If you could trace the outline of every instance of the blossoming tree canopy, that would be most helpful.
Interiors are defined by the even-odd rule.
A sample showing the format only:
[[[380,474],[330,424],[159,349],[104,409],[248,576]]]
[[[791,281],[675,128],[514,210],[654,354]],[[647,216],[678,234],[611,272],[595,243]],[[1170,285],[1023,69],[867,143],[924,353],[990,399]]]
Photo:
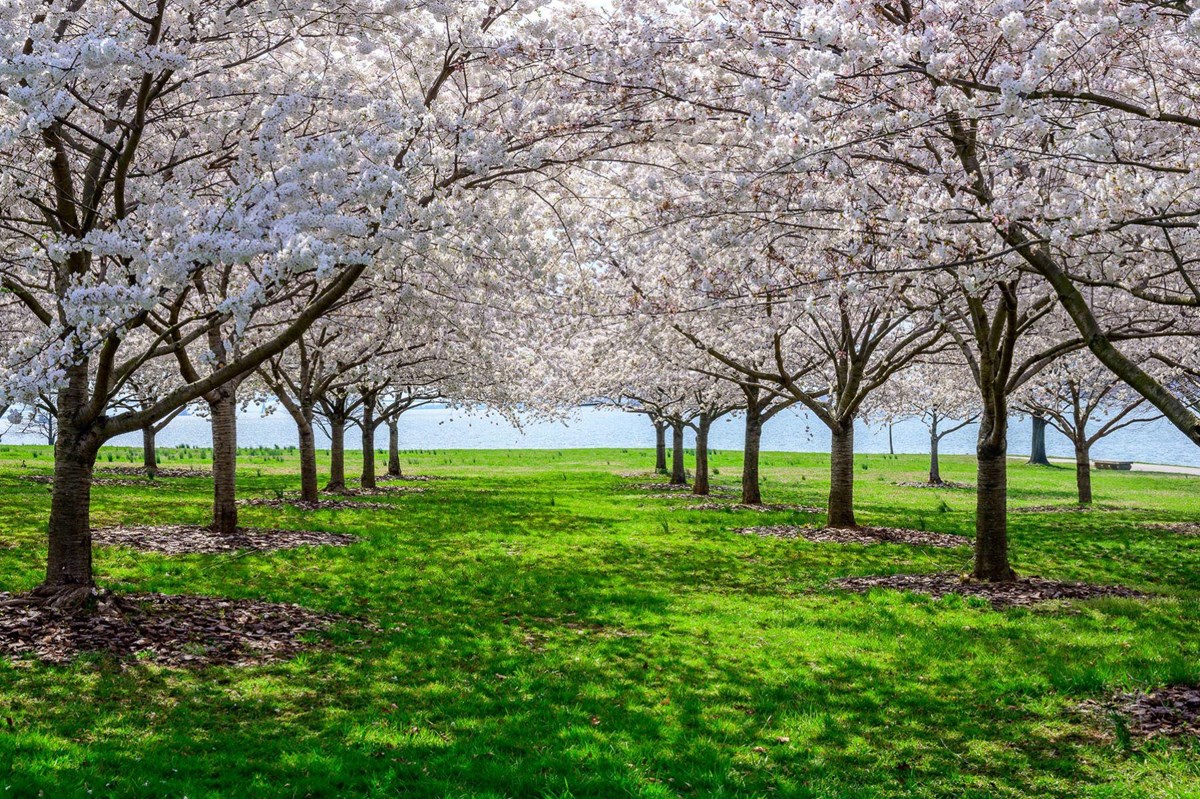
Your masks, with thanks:
[[[9,201],[0,211],[0,275],[9,340],[0,361],[0,403],[19,402],[47,389],[56,393],[60,426],[46,588],[51,593],[92,585],[88,508],[90,472],[98,446],[113,435],[136,430],[249,370],[286,347],[339,299],[368,267],[428,246],[467,195],[486,191],[502,181],[510,188],[532,171],[563,170],[581,158],[639,139],[643,115],[632,93],[588,95],[586,83],[563,68],[587,50],[570,46],[588,26],[577,13],[545,14],[534,4],[497,8],[471,2],[414,6],[365,0],[227,4],[197,0],[85,5],[17,1],[0,9],[0,190]],[[198,374],[145,408],[111,413],[111,402],[144,365],[203,338],[217,326],[231,353],[262,311],[313,287],[311,303],[239,355]]]

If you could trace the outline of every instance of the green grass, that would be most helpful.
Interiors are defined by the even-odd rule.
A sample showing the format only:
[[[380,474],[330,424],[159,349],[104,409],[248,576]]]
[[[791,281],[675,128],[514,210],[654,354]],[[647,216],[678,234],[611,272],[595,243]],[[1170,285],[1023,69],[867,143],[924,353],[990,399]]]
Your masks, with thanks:
[[[379,629],[338,628],[325,649],[263,668],[175,670],[141,664],[123,669],[94,657],[67,667],[0,662],[0,797],[396,797],[1200,797],[1200,742],[1127,739],[1118,723],[1078,712],[1079,703],[1120,691],[1200,678],[1200,540],[1141,528],[1143,522],[1195,520],[1200,513],[1200,479],[1170,475],[1096,473],[1096,502],[1126,510],[1086,514],[1015,514],[1010,521],[1014,564],[1022,574],[1126,584],[1158,595],[1151,601],[1108,600],[999,612],[953,597],[939,601],[889,591],[857,596],[827,587],[834,576],[968,569],[970,552],[889,545],[845,546],[736,536],[735,525],[821,521],[800,513],[669,511],[676,502],[623,490],[617,472],[646,469],[652,455],[636,450],[405,453],[407,470],[445,476],[424,494],[389,498],[401,511],[242,511],[246,524],[321,528],[361,534],[361,545],[259,555],[164,557],[108,548],[97,552],[99,579],[113,589],[263,598],[365,617]],[[894,481],[922,479],[923,458],[861,455],[856,470],[860,521],[968,534],[972,528],[973,493],[895,487]],[[47,449],[0,445],[0,588],[25,591],[41,579],[49,487],[15,478],[51,468]],[[208,482],[189,478],[146,488],[95,487],[93,522],[203,522],[208,514]],[[823,504],[827,456],[767,453],[763,461],[767,501]],[[241,495],[265,496],[297,484],[295,452],[262,450],[242,455]],[[1072,502],[1073,470],[1013,465],[1012,505]],[[740,454],[714,454],[718,486],[738,481]],[[944,478],[973,482],[971,459],[945,458]],[[165,450],[164,466],[203,463],[207,451]],[[138,450],[116,447],[101,454],[101,464],[138,463]]]

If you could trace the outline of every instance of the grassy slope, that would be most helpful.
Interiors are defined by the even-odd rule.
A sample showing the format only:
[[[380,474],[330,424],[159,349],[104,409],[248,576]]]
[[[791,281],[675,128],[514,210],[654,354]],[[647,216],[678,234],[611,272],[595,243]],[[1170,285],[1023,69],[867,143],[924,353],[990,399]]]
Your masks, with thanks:
[[[84,662],[68,667],[0,665],[0,796],[322,796],[433,796],[1200,797],[1200,746],[1193,742],[1127,744],[1114,724],[1078,714],[1078,703],[1121,689],[1200,679],[1200,540],[1138,529],[1141,521],[1194,519],[1200,510],[1195,477],[1097,473],[1096,502],[1129,507],[1128,512],[1012,516],[1013,558],[1022,573],[1122,583],[1162,594],[1155,602],[1101,601],[1042,610],[997,612],[952,598],[936,601],[884,591],[864,597],[826,589],[832,576],[967,568],[969,553],[897,546],[851,547],[733,536],[734,525],[808,520],[804,515],[669,511],[674,502],[625,491],[616,472],[646,468],[651,455],[636,451],[444,452],[406,455],[407,469],[448,476],[422,495],[393,498],[401,513],[244,510],[245,523],[355,531],[368,539],[355,547],[247,556],[164,557],[100,550],[97,570],[112,588],[256,597],[365,616],[381,631],[339,630],[331,648],[271,667],[191,672]],[[39,580],[49,488],[14,478],[50,467],[48,450],[0,446],[0,588],[26,590]],[[921,458],[876,456],[858,459],[860,521],[969,533],[973,494],[894,487],[891,481],[921,478]],[[205,480],[172,480],[153,488],[95,488],[93,523],[206,520],[208,492]],[[769,453],[764,460],[767,500],[822,504],[827,457]],[[1071,501],[1071,469],[1012,467],[1012,505]],[[292,456],[243,455],[240,490],[251,497],[295,484]],[[736,482],[739,454],[716,454],[717,484]],[[945,478],[971,481],[969,458],[945,458]],[[200,462],[184,451],[168,451],[167,466]],[[117,447],[113,463],[134,462],[139,452]]]

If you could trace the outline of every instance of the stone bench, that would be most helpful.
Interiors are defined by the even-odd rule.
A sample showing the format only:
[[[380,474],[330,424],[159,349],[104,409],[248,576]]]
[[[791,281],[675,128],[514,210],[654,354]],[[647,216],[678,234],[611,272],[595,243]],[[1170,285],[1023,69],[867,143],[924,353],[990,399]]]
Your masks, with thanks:
[[[1132,462],[1127,461],[1105,460],[1096,460],[1092,463],[1095,469],[1112,470],[1132,470]]]

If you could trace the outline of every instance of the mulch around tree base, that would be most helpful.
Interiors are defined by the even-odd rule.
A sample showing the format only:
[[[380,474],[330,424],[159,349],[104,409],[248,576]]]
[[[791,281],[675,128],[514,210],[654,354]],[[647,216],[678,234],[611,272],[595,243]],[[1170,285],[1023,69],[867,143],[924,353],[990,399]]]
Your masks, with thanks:
[[[177,467],[159,467],[156,471],[155,479],[166,478],[212,478],[212,470]],[[124,466],[107,466],[95,468],[97,473],[134,477],[148,478],[148,473],[144,467]]]
[[[646,482],[642,483],[633,483],[625,484],[622,489],[628,491],[641,491],[674,492],[690,492],[692,487],[688,484],[673,484],[665,482]]]
[[[1200,536],[1200,523],[1192,522],[1181,522],[1179,523],[1159,523],[1147,525],[1149,529],[1164,531],[1186,536]]]
[[[146,488],[155,486],[156,482],[144,476],[140,479],[131,479],[111,477],[93,476],[91,480],[91,485]],[[39,483],[52,485],[54,481],[53,475],[21,475],[18,479]]]
[[[375,496],[398,495],[426,493],[429,489],[425,487],[394,485],[378,486],[374,488],[348,488],[343,491],[321,492],[327,494],[337,496]]]
[[[1090,701],[1083,704],[1084,710],[1110,717],[1114,714],[1124,719],[1130,732],[1144,737],[1190,735],[1200,737],[1200,685],[1173,685],[1149,692],[1119,693],[1109,702]]]
[[[797,526],[778,525],[758,527],[738,528],[733,531],[738,534],[785,539],[795,539],[799,538],[818,543],[863,544],[893,543],[950,548],[970,545],[971,541],[963,536],[901,528],[880,527],[836,528],[829,527],[819,528]]]
[[[251,507],[292,508],[303,510],[361,510],[365,509],[398,511],[402,509],[399,505],[387,503],[354,501],[350,500],[320,500],[316,502],[309,502],[294,498],[269,499],[265,498],[254,498],[237,500],[237,505]]]
[[[347,618],[286,604],[185,595],[141,594],[119,595],[99,593],[84,608],[64,609],[28,594],[12,595],[0,591],[0,656],[64,664],[85,653],[104,653],[126,663],[147,661],[166,666],[251,665],[286,659],[318,645],[303,640]]]
[[[261,552],[311,546],[347,546],[357,542],[359,538],[353,535],[319,531],[271,529],[251,527],[239,527],[236,535],[226,536],[215,533],[208,526],[192,525],[123,525],[92,530],[93,541],[100,545],[119,546],[171,555],[194,554],[218,554],[245,551]]]
[[[1046,505],[1015,507],[1009,509],[1009,513],[1070,513],[1131,510],[1123,507],[1105,505]]]
[[[757,505],[738,503],[707,502],[698,504],[679,506],[671,509],[679,511],[704,510],[722,510],[726,511],[749,510],[760,512],[781,512],[824,513],[826,509],[798,504],[767,504]]]
[[[442,476],[428,475],[382,475],[376,477],[376,482],[391,482],[398,481],[427,482],[446,479]]]
[[[958,573],[933,573],[843,578],[832,581],[835,586],[860,593],[879,588],[926,594],[938,598],[953,594],[983,598],[996,608],[1027,606],[1050,600],[1090,599],[1104,597],[1147,598],[1146,594],[1118,585],[1098,585],[1055,581],[1036,577],[1023,577],[1011,582],[995,583],[971,580]]]
[[[938,483],[934,483],[926,481],[903,481],[894,484],[901,487],[938,489],[975,490],[977,486],[973,484],[951,481],[943,481]]]

